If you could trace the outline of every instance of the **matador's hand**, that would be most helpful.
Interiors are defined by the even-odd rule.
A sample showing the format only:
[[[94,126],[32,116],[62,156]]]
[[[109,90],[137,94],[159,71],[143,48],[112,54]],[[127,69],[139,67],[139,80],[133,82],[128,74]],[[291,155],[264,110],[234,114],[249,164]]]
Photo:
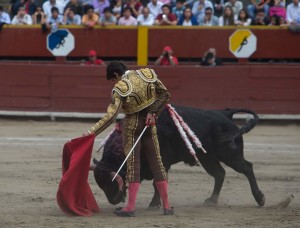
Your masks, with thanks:
[[[157,118],[156,114],[154,114],[148,113],[146,117],[145,124],[148,126],[155,125],[156,123]]]

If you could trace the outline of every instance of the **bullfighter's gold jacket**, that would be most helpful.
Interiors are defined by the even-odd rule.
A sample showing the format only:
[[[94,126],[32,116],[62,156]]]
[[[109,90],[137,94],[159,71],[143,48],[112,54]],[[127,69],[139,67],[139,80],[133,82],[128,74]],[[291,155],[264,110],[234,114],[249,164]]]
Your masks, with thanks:
[[[157,114],[157,116],[169,99],[169,93],[166,88],[158,78],[153,69],[145,68],[144,69],[127,71],[122,77],[121,80],[116,83],[112,91],[112,101],[107,110],[107,114],[89,130],[89,133],[94,133],[97,135],[105,129],[114,121],[121,109],[123,109],[124,114],[132,114],[140,111],[148,107],[148,112],[153,114]]]

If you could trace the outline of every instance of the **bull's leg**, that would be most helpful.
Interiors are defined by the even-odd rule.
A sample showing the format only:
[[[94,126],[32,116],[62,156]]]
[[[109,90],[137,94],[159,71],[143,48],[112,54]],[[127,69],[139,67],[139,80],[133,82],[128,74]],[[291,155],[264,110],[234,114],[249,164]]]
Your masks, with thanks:
[[[156,186],[154,182],[153,181],[154,193],[153,197],[148,207],[148,210],[156,210],[160,208],[161,206],[161,200],[160,195]]]
[[[238,172],[244,174],[247,178],[250,184],[251,190],[254,197],[256,201],[259,206],[264,206],[265,202],[265,197],[263,193],[259,190],[255,176],[252,163],[251,163],[247,161],[243,158],[243,160],[235,161],[227,165],[229,166]]]
[[[213,176],[215,180],[214,188],[211,196],[205,200],[204,204],[208,206],[212,206],[217,204],[220,192],[224,181],[225,175],[225,171],[224,169],[219,162],[213,158],[209,157],[208,158],[206,154],[205,156],[199,156],[199,160],[201,163],[203,167],[209,175]]]

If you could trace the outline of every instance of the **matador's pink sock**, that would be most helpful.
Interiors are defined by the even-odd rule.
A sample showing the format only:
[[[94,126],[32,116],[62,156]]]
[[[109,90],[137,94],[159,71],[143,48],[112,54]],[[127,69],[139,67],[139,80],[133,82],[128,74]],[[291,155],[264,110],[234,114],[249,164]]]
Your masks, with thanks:
[[[168,198],[168,183],[165,179],[164,181],[157,182],[155,183],[158,190],[161,198],[163,202],[163,205],[164,209],[170,209]]]
[[[135,210],[137,194],[139,190],[140,184],[141,183],[135,182],[131,182],[133,183],[129,183],[128,193],[129,197],[128,195],[129,200],[128,198],[128,203],[126,207],[122,209],[122,211],[129,212],[130,210],[130,212]]]

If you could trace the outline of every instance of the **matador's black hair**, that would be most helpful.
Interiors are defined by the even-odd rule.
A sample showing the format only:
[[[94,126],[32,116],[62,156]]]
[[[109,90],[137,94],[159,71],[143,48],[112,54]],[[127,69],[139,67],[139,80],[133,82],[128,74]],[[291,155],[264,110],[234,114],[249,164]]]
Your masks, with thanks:
[[[116,73],[121,76],[128,70],[127,66],[123,63],[119,61],[112,61],[108,64],[107,68],[107,72],[106,76],[107,80],[110,80],[116,78],[115,73]]]

